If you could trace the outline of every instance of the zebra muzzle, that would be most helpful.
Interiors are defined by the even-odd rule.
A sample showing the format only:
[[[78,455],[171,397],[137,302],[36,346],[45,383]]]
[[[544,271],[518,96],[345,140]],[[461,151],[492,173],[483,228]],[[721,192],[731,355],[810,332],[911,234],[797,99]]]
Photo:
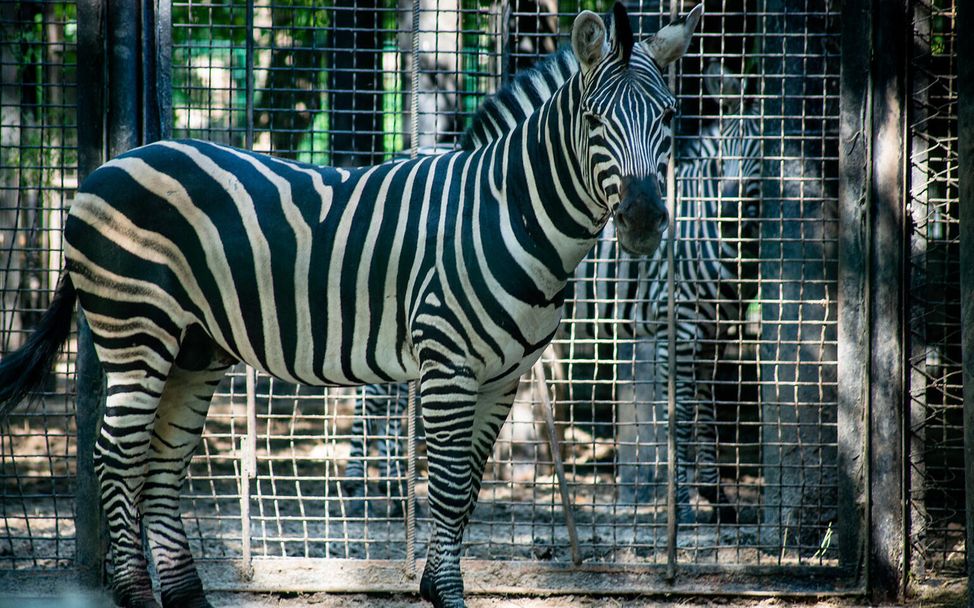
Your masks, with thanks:
[[[639,255],[650,255],[658,248],[668,223],[668,213],[660,192],[658,181],[654,176],[649,178],[624,178],[621,187],[622,201],[615,213],[615,221],[618,239],[621,247],[628,252]]]

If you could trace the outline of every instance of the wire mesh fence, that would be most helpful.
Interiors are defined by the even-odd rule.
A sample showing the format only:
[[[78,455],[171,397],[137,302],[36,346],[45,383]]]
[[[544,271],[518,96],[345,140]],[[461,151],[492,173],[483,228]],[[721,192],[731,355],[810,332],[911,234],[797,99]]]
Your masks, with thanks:
[[[77,182],[77,142],[74,110],[76,49],[75,6],[68,2],[21,2],[0,1],[0,240],[0,349],[5,353],[21,345],[50,302],[61,266],[61,227],[64,214]],[[72,566],[74,555],[74,487],[73,346],[69,344],[37,403],[29,409],[17,412],[6,421],[0,439],[0,514],[4,525],[0,536],[0,569],[58,569]]]
[[[964,573],[964,484],[961,343],[959,265],[959,197],[957,179],[957,115],[955,2],[911,3],[913,33],[909,119],[910,151],[908,212],[912,220],[910,235],[910,372],[911,541],[913,549],[913,570],[919,580],[930,574]]]
[[[754,200],[717,191],[722,213],[709,219],[735,248],[721,286],[695,285],[686,328],[702,345],[682,366],[695,384],[706,385],[679,406],[690,412],[684,423],[704,430],[686,433],[688,486],[693,488],[693,522],[679,528],[677,561],[688,564],[775,564],[836,565],[832,527],[836,518],[834,342],[835,198],[838,64],[837,14],[825,3],[811,7],[776,32],[769,24],[776,8],[727,1],[707,8],[700,45],[685,59],[678,89],[683,113],[675,163],[689,168],[722,151],[725,123],[760,120],[753,147],[766,160],[759,178],[792,198],[775,209],[762,209]],[[174,102],[176,135],[204,137],[313,162],[350,166],[377,162],[414,150],[425,153],[454,147],[481,99],[563,44],[572,19],[583,7],[605,12],[609,3],[539,2],[484,4],[439,0],[418,3],[417,66],[412,66],[411,7],[366,4],[322,6],[292,2],[210,6],[191,3],[174,4]],[[546,366],[582,557],[586,562],[663,564],[667,561],[666,478],[667,397],[656,354],[668,338],[657,326],[655,339],[632,338],[622,309],[591,336],[591,319],[567,317]],[[375,476],[406,468],[370,466],[363,514],[344,486],[343,459],[354,440],[355,393],[292,388],[262,377],[258,394],[258,466],[249,526],[255,557],[326,557],[403,559],[403,478],[375,487]],[[540,421],[539,385],[529,377],[498,446],[467,535],[466,558],[568,561],[571,552],[552,454]],[[211,416],[205,450],[193,468],[190,503],[198,521],[197,540],[204,555],[235,556],[240,535],[234,485],[236,460],[226,450],[239,445],[246,395],[235,389],[220,395],[219,413]],[[699,222],[706,195],[693,189],[700,174],[680,171],[671,188],[689,199],[679,223]],[[655,277],[596,276],[621,255],[614,247],[605,259],[594,258],[577,274],[615,285],[607,291],[627,293],[625,282],[653,282]],[[637,30],[647,36],[669,19],[669,6],[632,5]],[[706,68],[717,65],[739,84],[735,93],[710,93],[703,84]],[[710,466],[718,470],[722,505],[693,474]],[[389,429],[385,419],[404,415],[395,405],[368,414],[384,419],[365,428]],[[800,67],[771,59],[797,45]],[[695,265],[709,264],[705,234],[699,234]],[[418,510],[419,540],[426,522],[421,483]],[[367,445],[397,444],[401,437],[368,437]],[[418,111],[411,129],[410,96],[416,94]],[[699,141],[710,131],[715,133],[702,151]],[[232,543],[210,543],[216,533]],[[734,519],[715,516],[722,506]]]
[[[709,0],[696,41],[673,80],[681,109],[669,189],[686,255],[668,278],[627,273],[627,259],[609,235],[577,272],[562,327],[539,367],[523,379],[514,409],[496,446],[467,535],[463,557],[476,561],[655,570],[674,564],[684,572],[835,574],[842,539],[839,500],[836,377],[840,8],[825,0]],[[482,99],[561,46],[579,9],[611,9],[607,0],[415,0],[412,4],[380,0],[197,1],[172,2],[172,135],[215,141],[313,163],[350,167],[454,148]],[[205,564],[280,562],[283,558],[411,562],[424,556],[429,526],[421,420],[410,438],[404,386],[381,389],[324,389],[290,385],[240,368],[230,373],[214,400],[183,496],[183,513],[194,556]],[[963,562],[963,492],[957,267],[956,110],[953,5],[914,3],[910,153],[910,375],[913,568],[938,572]],[[60,221],[78,175],[74,109],[75,4],[0,2],[3,134],[0,215],[3,353],[14,348],[46,307],[60,270]],[[69,346],[40,405],[11,419],[0,444],[4,530],[0,537],[0,568],[64,568],[73,560],[73,346]],[[629,2],[637,36],[647,36],[672,17],[670,3]],[[650,291],[671,286],[681,294],[637,327],[634,314]],[[688,488],[688,502],[667,515],[674,487]],[[671,397],[667,381],[678,374],[692,390]],[[666,365],[669,349],[690,341],[694,347]],[[407,453],[417,450],[412,491]],[[671,331],[668,308],[681,309]],[[717,265],[717,279],[699,272]]]

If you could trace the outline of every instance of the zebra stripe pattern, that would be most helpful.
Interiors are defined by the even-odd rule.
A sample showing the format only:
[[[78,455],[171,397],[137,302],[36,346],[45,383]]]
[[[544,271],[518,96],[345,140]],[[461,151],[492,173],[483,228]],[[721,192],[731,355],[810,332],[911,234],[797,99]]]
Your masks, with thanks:
[[[164,141],[128,152],[96,170],[82,183],[64,226],[66,270],[57,299],[36,336],[0,364],[0,413],[37,386],[38,370],[49,364],[66,335],[75,298],[90,326],[95,350],[106,374],[107,404],[94,455],[113,549],[115,602],[124,607],[156,607],[141,544],[140,526],[144,526],[162,586],[163,606],[208,607],[177,509],[179,492],[216,384],[233,361],[242,361],[279,379],[316,385],[353,385],[418,380],[427,445],[432,532],[420,592],[437,607],[464,606],[459,557],[463,531],[476,502],[487,457],[511,407],[519,376],[535,362],[558,328],[566,283],[613,213],[620,243],[631,251],[648,255],[658,245],[667,216],[660,195],[660,167],[672,144],[666,116],[675,104],[659,69],[684,54],[703,9],[698,5],[687,19],[663,28],[650,43],[635,43],[625,9],[617,3],[611,30],[595,13],[581,12],[572,28],[572,48],[581,68],[533,112],[474,149],[348,171],[311,166],[199,141]]]

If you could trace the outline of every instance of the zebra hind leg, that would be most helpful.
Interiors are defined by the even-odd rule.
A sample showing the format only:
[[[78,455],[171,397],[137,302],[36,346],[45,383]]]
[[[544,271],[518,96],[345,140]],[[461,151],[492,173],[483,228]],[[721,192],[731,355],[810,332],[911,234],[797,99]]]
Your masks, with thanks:
[[[402,416],[407,411],[408,393],[408,384],[403,384],[398,387],[398,394],[394,401],[390,402],[385,421],[386,435],[380,443],[379,447],[380,455],[379,467],[382,480],[381,489],[388,502],[387,517],[402,517],[405,512],[405,502],[407,495],[404,485],[403,448],[402,443],[403,439]]]
[[[369,446],[368,439],[372,431],[368,416],[368,405],[369,397],[367,393],[365,397],[356,400],[355,413],[351,430],[351,449],[341,485],[342,492],[345,498],[345,514],[350,517],[365,517],[365,505],[367,474],[366,458]]]
[[[107,395],[105,412],[95,448],[95,469],[100,481],[102,503],[107,519],[112,551],[113,573],[113,594],[115,603],[123,608],[156,608],[160,605],[154,599],[142,542],[139,510],[145,483],[151,431],[170,364],[156,361],[123,361],[123,355],[116,361],[109,349],[100,347],[96,333],[95,342],[99,357],[106,372]]]
[[[159,577],[164,608],[211,608],[203,593],[202,583],[193,561],[180,512],[180,492],[191,458],[199,443],[212,396],[233,360],[217,352],[198,337],[183,342],[181,354],[166,383],[153,431],[146,484],[143,493],[143,517],[148,539]],[[194,361],[182,355],[192,348]]]

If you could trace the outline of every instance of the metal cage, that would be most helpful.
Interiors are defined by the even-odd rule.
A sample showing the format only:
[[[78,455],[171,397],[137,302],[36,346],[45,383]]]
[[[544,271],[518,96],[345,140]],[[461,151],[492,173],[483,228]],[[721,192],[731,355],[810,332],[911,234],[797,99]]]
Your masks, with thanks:
[[[903,193],[885,229],[886,210],[858,202],[885,198],[872,184],[878,145],[856,147],[853,139],[882,136],[866,107],[883,67],[869,67],[864,51],[896,48],[852,2],[839,6],[825,0],[709,0],[694,45],[670,78],[682,109],[667,196],[679,210],[693,143],[714,126],[746,116],[760,124],[760,199],[757,207],[729,198],[718,225],[735,250],[730,281],[714,300],[694,302],[702,325],[714,309],[736,311],[713,331],[701,329],[703,346],[690,364],[694,382],[709,389],[686,405],[698,414],[683,431],[674,423],[675,398],[656,353],[677,338],[629,338],[626,317],[592,319],[574,315],[583,302],[569,302],[562,332],[522,384],[516,405],[497,445],[464,541],[468,587],[488,591],[595,592],[701,591],[700,581],[721,581],[720,592],[860,593],[863,561],[888,548],[870,526],[888,490],[879,460],[892,453],[909,494],[895,522],[914,578],[956,572],[964,563],[964,487],[960,315],[959,258],[955,2],[904,2],[899,32],[914,43],[900,52],[899,90],[904,94]],[[417,0],[145,1],[119,11],[100,0],[20,3],[0,0],[0,66],[3,70],[0,169],[0,349],[10,352],[46,307],[60,271],[60,225],[78,179],[107,156],[160,137],[201,138],[318,164],[357,166],[453,148],[482,99],[562,44],[579,9],[611,9],[606,0]],[[413,590],[429,527],[421,421],[402,409],[397,386],[355,426],[363,390],[296,387],[240,367],[230,373],[216,395],[183,495],[184,521],[206,585],[213,589],[383,591]],[[0,442],[3,530],[0,534],[0,581],[76,568],[101,577],[97,491],[89,456],[98,383],[81,368],[92,361],[73,336],[40,403],[9,419]],[[677,522],[675,514],[675,436],[685,431],[691,458],[686,481],[697,521]],[[648,35],[693,3],[628,1],[638,37]],[[886,250],[899,257],[902,319],[881,307],[883,272],[873,267]],[[875,381],[885,368],[872,345],[894,321],[892,351],[903,381],[891,389]],[[708,498],[696,475],[712,449],[726,505]],[[707,89],[706,74],[716,65],[740,83],[730,102]],[[351,493],[345,468],[354,445],[363,446],[366,471],[359,494]],[[74,418],[76,361],[79,389],[86,420]],[[890,412],[898,421],[890,436],[875,419]],[[138,60],[131,69],[116,56],[121,44]],[[608,277],[610,293],[626,291],[619,277]],[[722,505],[734,510],[734,522],[716,516]]]

